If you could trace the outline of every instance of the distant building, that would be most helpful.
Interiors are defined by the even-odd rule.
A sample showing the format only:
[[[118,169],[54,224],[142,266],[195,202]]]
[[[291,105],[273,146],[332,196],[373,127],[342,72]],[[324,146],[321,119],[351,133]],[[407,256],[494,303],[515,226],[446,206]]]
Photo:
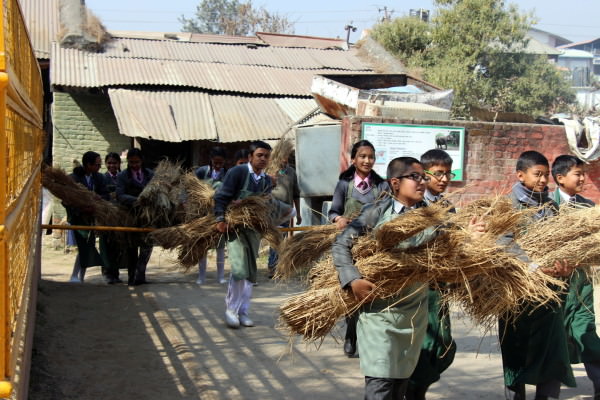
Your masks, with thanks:
[[[562,49],[566,49],[581,50],[592,54],[593,58],[592,64],[593,64],[592,71],[596,78],[600,80],[600,38],[590,40],[576,43],[570,43],[559,47]]]

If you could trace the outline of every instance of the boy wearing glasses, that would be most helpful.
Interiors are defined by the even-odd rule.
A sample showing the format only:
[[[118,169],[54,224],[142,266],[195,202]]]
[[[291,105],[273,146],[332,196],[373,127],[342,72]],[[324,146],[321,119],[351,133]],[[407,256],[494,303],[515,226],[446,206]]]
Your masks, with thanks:
[[[360,368],[365,377],[365,400],[384,399],[403,399],[408,381],[417,363],[422,342],[427,326],[427,287],[426,283],[407,286],[397,298],[385,299],[372,298],[375,284],[362,278],[358,269],[354,266],[351,251],[355,238],[368,232],[412,209],[428,206],[423,200],[429,176],[425,174],[420,162],[412,157],[400,157],[391,161],[387,168],[388,182],[393,194],[363,207],[360,215],[349,223],[344,230],[336,239],[332,247],[333,260],[337,270],[341,286],[352,292],[356,299],[365,303],[358,312],[357,337],[360,350]],[[432,239],[436,230],[432,228],[423,231],[397,245],[405,248],[419,246]],[[469,227],[475,239],[486,230],[482,222],[471,221]]]
[[[567,334],[567,342],[571,364],[583,362],[588,378],[592,381],[594,388],[594,399],[600,399],[600,339],[596,333],[594,306],[593,284],[586,270],[576,269],[571,276],[569,282],[569,289],[564,307],[564,321]],[[584,162],[573,155],[561,155],[555,159],[552,165],[552,175],[558,187],[552,195],[553,200],[560,206],[566,206],[575,208],[584,207],[594,207],[594,202],[580,195],[585,182]]]
[[[575,382],[569,359],[561,305],[556,303],[541,306],[540,304],[524,304],[522,311],[512,318],[499,318],[499,330],[505,382],[511,400],[525,400],[525,384],[536,385],[535,400],[541,400],[559,397],[561,382],[574,388]],[[536,151],[526,151],[519,156],[516,168],[518,181],[513,187],[509,196],[515,208],[528,208],[533,207],[538,209],[532,221],[553,217],[557,211],[557,204],[548,196],[549,163],[545,156]],[[568,276],[572,270],[565,262],[557,261],[554,267],[540,268],[534,263],[530,263],[531,268],[556,277]],[[528,257],[516,245],[512,248],[522,257]]]
[[[406,400],[425,400],[425,395],[429,386],[440,379],[441,373],[447,369],[453,361],[456,353],[456,343],[452,340],[449,312],[447,305],[441,305],[441,294],[438,289],[428,288],[428,324],[417,365],[410,378],[406,393]],[[453,160],[444,150],[433,149],[424,153],[420,160],[426,175],[430,178],[426,185],[424,200],[427,204],[443,201],[443,193],[446,189],[450,181],[456,175],[451,172]]]

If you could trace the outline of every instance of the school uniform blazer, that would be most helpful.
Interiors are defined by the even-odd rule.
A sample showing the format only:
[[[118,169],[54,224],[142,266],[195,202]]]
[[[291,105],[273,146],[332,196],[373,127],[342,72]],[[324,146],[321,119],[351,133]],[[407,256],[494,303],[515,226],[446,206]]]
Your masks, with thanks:
[[[364,206],[360,215],[351,222],[336,238],[332,248],[332,252],[334,263],[336,267],[341,286],[344,288],[353,280],[363,278],[353,262],[351,250],[355,238],[373,230],[384,214],[389,208],[393,207],[393,197],[387,196],[383,199]],[[425,202],[421,201],[415,206],[418,208],[426,206]]]
[[[103,175],[99,173],[92,173],[91,177],[93,185],[93,191],[105,200],[109,199],[108,189],[106,187],[105,181]],[[87,187],[87,183],[84,172],[83,173],[83,168],[80,167],[75,169],[73,173],[69,175],[74,182],[79,183],[86,187]]]
[[[117,177],[117,186],[116,191],[117,199],[123,206],[132,207],[137,198],[144,188],[153,177],[153,171],[147,168],[143,168],[144,177],[142,183],[137,182],[133,177],[131,170],[128,168],[119,173]]]
[[[347,194],[350,185],[354,184],[353,178],[349,179],[340,179],[336,185],[334,192],[330,209],[328,213],[328,219],[332,222],[336,217],[344,214]],[[357,190],[352,192],[352,197],[364,204],[368,204],[377,200],[374,195],[374,188],[376,187],[379,195],[385,192],[391,192],[387,181],[381,181],[372,188],[369,192],[362,194]]]
[[[595,203],[591,200],[584,197],[579,194],[575,194],[574,205],[577,206],[590,207],[594,207]],[[558,188],[552,194],[552,200],[554,200],[556,204],[560,206],[560,205],[565,204],[563,199]]]
[[[229,169],[223,179],[223,182],[215,194],[214,199],[215,203],[214,210],[214,214],[217,221],[224,221],[225,211],[230,202],[238,198],[242,190],[245,189],[257,193],[262,192],[266,194],[271,193],[272,185],[270,177],[265,174],[258,183],[250,176],[248,188],[243,188],[249,173],[249,169],[248,164],[242,164]]]

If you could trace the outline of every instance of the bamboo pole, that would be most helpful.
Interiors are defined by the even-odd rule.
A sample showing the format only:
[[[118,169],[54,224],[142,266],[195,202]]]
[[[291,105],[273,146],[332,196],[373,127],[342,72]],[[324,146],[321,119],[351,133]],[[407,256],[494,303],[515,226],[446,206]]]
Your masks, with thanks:
[[[152,232],[158,228],[123,227],[111,226],[98,226],[76,225],[58,225],[42,224],[41,229],[71,230],[103,231],[130,232]],[[318,229],[319,226],[308,226],[304,227],[278,228],[279,231],[284,232],[291,232],[311,230]]]

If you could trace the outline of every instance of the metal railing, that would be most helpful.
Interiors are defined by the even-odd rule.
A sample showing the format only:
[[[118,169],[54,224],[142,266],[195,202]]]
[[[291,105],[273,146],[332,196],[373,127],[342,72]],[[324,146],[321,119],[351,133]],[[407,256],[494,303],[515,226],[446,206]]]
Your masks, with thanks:
[[[42,129],[42,113],[43,89],[40,70],[32,48],[19,5],[17,0],[3,0],[0,24],[0,323],[0,397],[8,397],[13,386],[18,362],[31,346],[32,319],[35,313],[35,296],[39,266],[37,250],[39,241],[39,216],[41,193],[41,164],[45,135]]]

